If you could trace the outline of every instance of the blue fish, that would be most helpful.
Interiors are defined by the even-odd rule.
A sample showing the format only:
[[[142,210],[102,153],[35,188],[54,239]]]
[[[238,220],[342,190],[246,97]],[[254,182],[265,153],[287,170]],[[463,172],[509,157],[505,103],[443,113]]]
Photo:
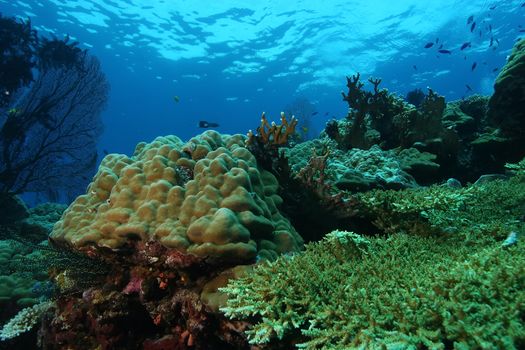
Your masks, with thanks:
[[[429,42],[423,47],[426,49],[431,47],[435,44],[433,42]]]
[[[199,121],[199,125],[198,123],[199,128],[213,128],[221,126],[218,123],[205,121]]]
[[[461,50],[463,50],[467,48],[467,47],[471,47],[471,42],[466,42],[464,43],[463,43],[460,49]]]
[[[443,49],[441,50],[440,50],[437,52],[444,54],[449,54],[453,53],[449,50]]]

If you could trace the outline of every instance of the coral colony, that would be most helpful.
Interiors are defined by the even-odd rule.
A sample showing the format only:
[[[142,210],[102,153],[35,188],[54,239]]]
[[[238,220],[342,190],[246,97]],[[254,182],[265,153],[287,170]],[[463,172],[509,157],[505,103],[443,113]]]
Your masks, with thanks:
[[[68,207],[46,203],[29,210],[16,194],[32,183],[66,184],[40,178],[48,163],[32,163],[30,154],[20,151],[25,139],[13,131],[22,126],[48,130],[48,136],[60,138],[57,115],[75,132],[75,111],[37,115],[27,105],[10,113],[0,132],[14,142],[0,142],[2,165],[0,169],[0,200],[4,212],[0,222],[0,264],[1,345],[8,348],[83,349],[519,349],[525,348],[525,250],[521,237],[525,228],[525,40],[517,42],[507,63],[495,81],[495,93],[489,97],[477,95],[448,103],[436,91],[417,92],[417,106],[381,88],[379,78],[363,83],[359,74],[347,78],[348,91],[342,95],[349,108],[348,116],[329,122],[321,136],[301,143],[296,137],[297,118],[281,113],[280,123],[270,122],[264,113],[256,133],[228,135],[209,129],[185,142],[172,134],[137,144],[132,156],[112,153],[105,155],[85,191],[76,197]],[[77,59],[87,68],[74,74],[93,74],[101,102],[107,89],[97,65],[67,41],[45,43],[40,69],[77,69],[68,63]],[[28,41],[33,34],[27,25],[18,28]]]

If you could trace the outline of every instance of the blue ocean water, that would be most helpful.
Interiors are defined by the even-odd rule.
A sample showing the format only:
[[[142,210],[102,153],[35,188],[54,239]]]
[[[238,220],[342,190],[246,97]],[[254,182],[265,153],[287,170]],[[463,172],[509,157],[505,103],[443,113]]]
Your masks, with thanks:
[[[198,122],[202,120],[220,123],[217,130],[223,133],[242,133],[256,128],[263,110],[272,119],[277,119],[281,110],[297,98],[307,98],[319,113],[311,117],[313,133],[318,133],[328,119],[345,117],[347,106],[341,99],[341,91],[345,89],[345,77],[360,71],[363,78],[382,77],[382,86],[402,95],[415,88],[428,87],[452,100],[474,93],[491,94],[493,82],[517,38],[523,35],[525,8],[522,1],[451,0],[437,1],[401,0],[386,4],[381,0],[355,1],[265,1],[249,4],[245,1],[33,0],[20,1],[0,0],[0,11],[4,16],[29,17],[40,35],[61,38],[68,35],[100,60],[111,85],[109,104],[103,115],[105,129],[99,143],[99,150],[131,154],[138,141],[148,141],[159,135],[174,134],[186,139],[200,132]],[[460,51],[462,44],[471,42],[469,46]],[[440,48],[452,53],[439,53]]]

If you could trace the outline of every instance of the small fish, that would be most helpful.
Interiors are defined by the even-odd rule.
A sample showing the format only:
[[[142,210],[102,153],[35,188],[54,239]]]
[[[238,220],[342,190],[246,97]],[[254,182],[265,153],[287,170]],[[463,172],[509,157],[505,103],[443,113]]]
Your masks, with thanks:
[[[437,44],[439,42],[439,38],[436,38],[435,43]]]
[[[302,128],[303,133],[305,133],[305,135],[308,131],[309,130],[308,127],[304,126]]]
[[[525,29],[518,30],[520,31],[518,32],[522,33],[525,32]]]
[[[495,40],[499,47],[499,41],[500,40],[496,39]]]
[[[444,54],[449,54],[453,53],[449,50],[443,49],[441,50],[440,50],[437,52]]]
[[[315,112],[311,113],[312,116],[314,116],[318,114],[318,112]]]
[[[467,25],[471,24],[473,22],[474,16],[472,15],[470,16],[469,16],[467,21]]]
[[[442,43],[438,49],[439,49],[439,50],[443,48],[443,44]]]
[[[476,26],[476,22],[473,22],[471,26],[470,31],[473,32]]]
[[[506,249],[507,248],[511,246],[516,245],[518,242],[518,233],[515,231],[511,231],[507,237],[502,244],[501,247]]]
[[[8,110],[8,114],[14,115],[18,113],[18,109],[14,108]]]
[[[199,128],[210,128],[219,127],[219,124],[214,122],[203,121],[199,121]]]
[[[176,95],[173,97],[174,101],[178,103],[180,101],[180,97],[177,95]]]
[[[413,69],[417,71],[417,66],[415,65],[411,66],[413,67]]]
[[[110,153],[105,149],[103,149],[103,151],[104,155],[108,155]]]
[[[467,84],[465,85],[467,89],[467,91],[473,91],[471,87]]]
[[[463,50],[467,48],[467,47],[471,47],[471,42],[466,42],[464,43],[463,43],[460,49],[461,50]]]
[[[471,71],[474,71],[477,66],[477,62],[475,62],[472,64]]]
[[[493,69],[492,72],[496,72],[500,69],[497,67]]]
[[[494,6],[489,7],[489,10],[494,10],[496,7],[496,5],[492,5]]]
[[[494,38],[492,37],[491,36],[490,43],[489,47],[492,47],[494,43]]]
[[[521,7],[525,7],[525,2],[520,6]]]
[[[425,44],[424,48],[426,49],[430,48],[435,44],[431,42],[427,42],[429,43]]]

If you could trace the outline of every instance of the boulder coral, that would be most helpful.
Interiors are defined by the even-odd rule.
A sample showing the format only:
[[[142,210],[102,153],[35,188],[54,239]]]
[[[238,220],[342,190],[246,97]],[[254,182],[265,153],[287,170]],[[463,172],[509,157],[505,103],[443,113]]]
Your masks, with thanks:
[[[54,242],[64,244],[95,255],[110,251],[133,250],[144,259],[143,249],[139,245],[153,244],[198,261],[223,260],[239,262],[252,262],[259,258],[275,258],[279,253],[301,250],[302,240],[286,218],[281,215],[278,208],[282,200],[277,193],[278,181],[269,172],[258,169],[255,157],[244,147],[246,137],[241,135],[222,135],[214,131],[207,131],[184,144],[177,136],[158,137],[151,144],[139,143],[132,157],[116,154],[107,155],[103,160],[85,195],[78,196],[54,227],[50,237]],[[144,262],[157,263],[161,257],[169,264],[168,254],[149,254]]]
[[[525,110],[522,108],[525,103],[525,40],[522,39],[516,43],[508,60],[496,79],[494,86],[494,93],[490,99],[489,104],[489,115],[493,122],[500,127],[503,134],[508,137],[515,138],[522,138],[525,134]]]

